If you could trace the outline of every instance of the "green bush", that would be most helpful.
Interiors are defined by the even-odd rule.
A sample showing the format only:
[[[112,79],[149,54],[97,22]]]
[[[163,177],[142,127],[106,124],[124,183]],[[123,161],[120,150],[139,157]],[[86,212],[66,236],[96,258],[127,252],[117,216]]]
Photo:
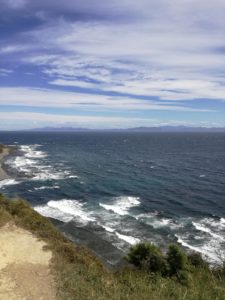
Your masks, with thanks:
[[[224,282],[225,280],[225,262],[223,262],[223,264],[219,266],[218,266],[215,268],[213,270],[214,275],[217,275],[215,276],[223,280]]]
[[[166,261],[160,249],[154,245],[146,242],[142,242],[142,243],[137,244],[131,248],[128,254],[127,259],[128,261],[136,266],[149,272],[159,273],[165,275],[167,271],[167,266]]]
[[[167,260],[169,267],[169,271],[170,275],[178,275],[176,274],[180,271],[185,271],[187,268],[187,257],[186,255],[181,249],[178,245],[172,244],[169,247],[169,249],[167,255]]]
[[[188,263],[192,266],[196,267],[207,268],[208,270],[209,266],[208,263],[205,261],[203,259],[201,255],[202,254],[200,254],[196,252],[191,252],[193,253],[188,254]]]

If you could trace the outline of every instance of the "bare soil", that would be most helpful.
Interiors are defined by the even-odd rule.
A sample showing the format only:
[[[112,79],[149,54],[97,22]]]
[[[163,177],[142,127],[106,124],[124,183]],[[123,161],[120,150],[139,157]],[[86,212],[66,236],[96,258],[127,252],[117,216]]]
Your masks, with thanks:
[[[53,277],[50,272],[50,262],[52,257],[52,253],[43,249],[47,244],[36,237],[28,231],[27,231],[16,226],[13,224],[9,223],[0,228],[0,299],[3,300],[45,300],[52,300],[56,299],[56,296]]]

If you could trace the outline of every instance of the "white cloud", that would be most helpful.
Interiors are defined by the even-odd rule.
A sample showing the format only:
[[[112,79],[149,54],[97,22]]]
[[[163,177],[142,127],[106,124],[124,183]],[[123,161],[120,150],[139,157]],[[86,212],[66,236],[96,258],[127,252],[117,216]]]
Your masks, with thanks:
[[[208,126],[221,127],[225,124],[204,122],[199,121],[197,122],[170,120],[170,121],[147,118],[136,118],[114,117],[110,117],[88,116],[89,115],[81,116],[77,115],[71,116],[60,114],[37,113],[31,112],[12,112],[8,114],[0,112],[0,129],[15,129],[15,122],[17,125],[16,129],[32,128],[36,128],[45,126],[64,127],[70,126],[73,127],[79,127],[97,129],[106,128],[104,129],[117,128],[129,128],[141,126],[169,126],[167,125],[176,126],[182,125],[185,126],[202,126],[206,127]]]
[[[7,76],[11,74],[12,72],[13,74],[13,70],[10,69],[0,68],[0,76]]]
[[[166,111],[179,111],[202,112],[208,112],[211,110],[203,109],[196,109],[180,105],[173,105],[163,104],[156,101],[128,98],[130,97],[110,96],[91,94],[84,94],[72,92],[65,92],[56,90],[31,88],[26,87],[20,88],[4,88],[0,88],[0,105],[13,105],[41,107],[69,108],[94,111],[122,111],[126,112],[131,111],[161,110]]]
[[[69,86],[89,88],[119,93],[130,94],[142,96],[148,96],[157,97],[163,100],[179,101],[201,99],[212,99],[225,100],[225,86],[219,82],[206,80],[185,80],[179,79],[173,80],[161,78],[154,76],[148,79],[136,80],[128,80],[124,79],[122,82],[116,81],[118,82],[104,83],[106,82],[98,83],[88,83],[84,82],[65,79],[59,79],[51,81],[50,84],[62,86]]]
[[[225,66],[225,55],[216,50],[225,46],[224,39],[225,29],[219,24],[216,31],[200,24],[191,14],[189,4],[180,5],[176,2],[184,18],[182,19],[174,15],[174,5],[169,9],[168,16],[163,19],[162,15],[167,12],[163,8],[163,14],[156,18],[144,18],[135,23],[127,22],[118,24],[107,22],[71,22],[61,21],[52,26],[30,33],[31,37],[36,39],[38,45],[44,45],[45,49],[57,49],[61,54],[48,55],[39,53],[23,59],[26,62],[41,66],[43,73],[51,77],[50,84],[65,86],[74,86],[84,88],[96,88],[100,90],[137,95],[156,96],[163,100],[191,100],[199,98],[225,99],[225,82],[222,76]],[[201,15],[204,21],[205,16]]]
[[[1,47],[0,50],[0,54],[8,54],[22,52],[29,49],[31,47],[26,45],[22,45],[18,44],[20,45],[14,44],[16,45],[10,45]]]
[[[4,4],[8,6],[13,9],[20,9],[24,7],[25,7],[26,3],[27,5],[27,0],[3,0]]]
[[[92,0],[75,1],[70,0],[44,1],[5,0],[8,6],[15,9],[26,7],[25,13],[34,10],[34,16],[40,18],[45,23],[34,30],[26,31],[17,35],[15,39],[7,38],[0,51],[2,61],[6,58],[21,68],[17,68],[18,72],[26,68],[36,75],[37,85],[41,76],[41,83],[45,82],[45,86],[55,88],[37,89],[28,87],[0,88],[0,104],[11,105],[58,108],[68,108],[101,114],[113,112],[125,115],[131,113],[146,114],[151,111],[182,112],[209,112],[204,106],[204,101],[196,103],[195,99],[215,100],[215,109],[209,111],[217,110],[216,102],[225,100],[225,81],[224,77],[225,61],[225,20],[224,16],[225,6],[225,0],[210,0],[144,0],[140,1],[130,0],[115,0],[109,1],[95,0],[95,6]],[[77,90],[78,87],[86,93],[66,92],[61,90]],[[45,122],[45,116],[39,116]],[[140,96],[147,96],[142,100]],[[62,10],[66,15],[61,15]],[[217,107],[222,107],[220,103]]]
[[[84,116],[74,115],[74,116],[59,114],[54,114],[26,112],[11,112],[10,114],[0,113],[0,129],[3,128],[10,127],[15,121],[22,128],[27,128],[27,124],[30,124],[29,128],[34,128],[38,126],[70,126],[79,127],[102,128],[126,128],[132,126],[137,126],[141,124],[146,125],[157,124],[161,123],[158,120],[146,118],[147,119],[138,118],[108,117],[90,116],[86,115]]]

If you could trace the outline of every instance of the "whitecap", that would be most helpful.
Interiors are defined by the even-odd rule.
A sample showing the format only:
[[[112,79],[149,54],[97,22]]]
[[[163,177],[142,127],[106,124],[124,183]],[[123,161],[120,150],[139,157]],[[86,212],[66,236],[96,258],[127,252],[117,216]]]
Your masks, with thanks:
[[[104,225],[100,224],[102,225],[98,224],[105,229],[107,231],[111,233],[115,232],[115,229],[112,228],[108,226]]]
[[[0,183],[0,188],[5,187],[3,186],[14,185],[21,183],[19,182],[14,179],[3,179],[5,180],[1,180]]]
[[[40,145],[36,144],[34,145],[21,145],[20,148],[23,152],[25,152],[24,156],[30,158],[43,158],[47,156],[48,155],[44,152],[39,150],[36,150],[37,147],[40,147]]]
[[[42,172],[36,174],[32,179],[33,180],[39,181],[52,180],[50,179],[57,180],[64,179],[65,177],[63,172],[54,172],[53,170],[49,170],[47,169]]]
[[[39,213],[44,215],[44,216],[53,218],[58,219],[64,222],[70,221],[70,220],[74,219],[81,222],[86,224],[86,223],[95,221],[95,218],[91,216],[91,213],[86,212],[83,207],[85,205],[76,200],[64,199],[56,201],[53,200],[49,201],[46,205],[38,206],[37,206],[33,208],[39,212]]]
[[[172,229],[177,229],[183,226],[182,224],[178,223],[177,223],[172,219],[161,217],[158,214],[158,212],[154,212],[152,213],[143,213],[135,217],[136,219],[145,223],[146,224],[151,226],[156,229],[159,228],[164,227],[168,227]]]
[[[121,234],[117,232],[115,232],[116,236],[120,239],[123,240],[128,243],[132,245],[134,245],[140,242],[140,239],[136,238],[132,236],[128,236],[123,234]]]
[[[198,230],[208,234],[217,239],[219,239],[223,241],[224,239],[223,237],[215,233],[210,229],[203,224],[205,223],[202,223],[192,222],[193,226]]]
[[[206,225],[214,228],[214,230],[221,230],[225,229],[225,219],[223,218],[216,219],[212,218],[203,218],[201,222],[205,224],[208,224]]]
[[[121,215],[125,215],[129,214],[129,209],[136,206],[139,206],[141,202],[140,201],[138,197],[125,196],[121,197],[115,198],[116,200],[113,205],[107,204],[99,203],[99,207],[100,206],[109,211],[112,211],[117,214]]]
[[[225,257],[225,254],[223,250],[218,249],[218,245],[216,244],[214,240],[204,242],[201,246],[195,246],[191,245],[189,241],[185,239],[178,235],[175,235],[177,239],[178,243],[179,243],[183,246],[191,250],[199,253],[208,261],[213,264],[220,264],[224,261]]]
[[[42,187],[37,187],[33,189],[35,190],[39,190],[52,189],[57,189],[60,187],[58,186],[40,186]]]
[[[47,165],[45,159],[48,155],[44,152],[36,149],[42,145],[34,144],[36,145],[21,145],[20,148],[24,155],[22,156],[18,156],[9,160],[7,163],[13,168],[20,172],[24,175],[29,177],[32,180],[38,181],[53,180],[61,180],[67,178],[79,178],[75,175],[71,175],[71,172],[67,170],[63,170],[57,171],[53,166]]]
[[[66,223],[72,220],[74,216],[66,214],[63,212],[57,209],[52,208],[47,205],[42,205],[44,206],[38,206],[34,207],[35,210],[42,215],[46,217],[56,219]]]
[[[225,218],[220,218],[220,221],[219,221],[222,226],[225,226]]]

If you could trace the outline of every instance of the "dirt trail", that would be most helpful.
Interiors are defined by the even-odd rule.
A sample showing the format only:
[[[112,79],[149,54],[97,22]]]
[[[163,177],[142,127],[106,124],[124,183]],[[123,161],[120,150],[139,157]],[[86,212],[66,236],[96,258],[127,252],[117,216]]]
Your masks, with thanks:
[[[44,251],[43,248],[47,244],[44,242],[39,240],[33,235],[31,233],[12,224],[8,224],[0,228],[0,300],[51,300],[56,299],[55,295],[54,282],[50,270],[49,264],[52,257],[51,251]]]

